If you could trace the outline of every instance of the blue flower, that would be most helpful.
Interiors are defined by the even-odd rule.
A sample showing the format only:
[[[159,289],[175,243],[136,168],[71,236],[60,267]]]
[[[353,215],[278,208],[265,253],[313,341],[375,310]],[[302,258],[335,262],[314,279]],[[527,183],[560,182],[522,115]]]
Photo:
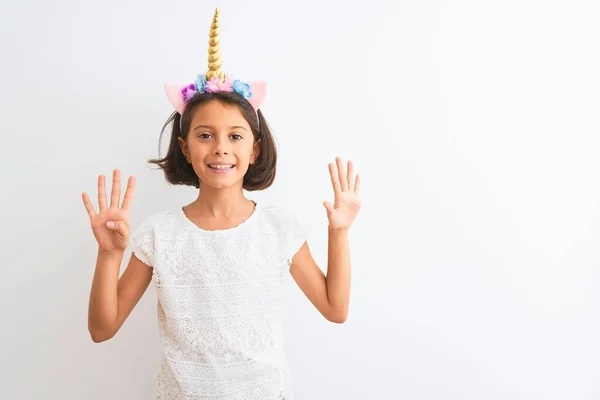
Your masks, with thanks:
[[[248,99],[252,97],[252,94],[250,86],[246,83],[239,80],[234,80],[233,83],[233,90],[237,93],[241,95],[245,98]]]
[[[207,83],[206,78],[204,74],[198,74],[198,76],[195,82],[195,83],[197,90],[201,93],[205,93],[206,81]]]

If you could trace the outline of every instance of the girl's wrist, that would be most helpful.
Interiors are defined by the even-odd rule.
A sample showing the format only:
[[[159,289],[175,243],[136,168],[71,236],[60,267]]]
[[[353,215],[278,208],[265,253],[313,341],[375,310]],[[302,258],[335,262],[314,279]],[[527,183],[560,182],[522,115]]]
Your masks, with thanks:
[[[338,228],[329,226],[328,229],[329,233],[345,233],[349,232],[349,227],[345,228]]]

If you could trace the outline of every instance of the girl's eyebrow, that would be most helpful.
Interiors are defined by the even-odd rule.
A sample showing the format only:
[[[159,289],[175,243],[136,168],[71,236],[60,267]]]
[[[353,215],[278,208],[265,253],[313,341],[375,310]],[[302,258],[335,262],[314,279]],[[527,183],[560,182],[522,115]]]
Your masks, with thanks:
[[[210,125],[198,125],[192,130],[195,130],[199,128],[203,128],[214,129],[214,127]],[[241,126],[231,126],[227,129],[242,129],[246,131],[248,130],[245,127]]]

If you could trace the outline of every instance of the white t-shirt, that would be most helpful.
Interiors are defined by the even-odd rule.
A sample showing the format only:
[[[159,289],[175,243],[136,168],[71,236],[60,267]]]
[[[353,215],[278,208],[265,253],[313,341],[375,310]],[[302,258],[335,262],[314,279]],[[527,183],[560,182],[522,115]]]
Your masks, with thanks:
[[[284,301],[284,280],[292,258],[306,240],[305,231],[290,214],[279,208],[257,205],[252,215],[241,224],[231,229],[208,231],[197,227],[182,210],[158,212],[145,219],[132,236],[133,253],[145,264],[153,268],[153,280],[158,296],[158,323],[164,352],[156,374],[156,398],[162,400],[185,399],[210,400],[293,400],[290,370],[285,357],[282,321]]]

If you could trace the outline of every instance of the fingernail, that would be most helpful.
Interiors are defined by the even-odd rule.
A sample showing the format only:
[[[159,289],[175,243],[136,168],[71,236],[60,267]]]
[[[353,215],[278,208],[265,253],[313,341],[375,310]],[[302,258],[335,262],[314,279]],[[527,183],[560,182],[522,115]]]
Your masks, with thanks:
[[[114,228],[115,226],[115,222],[113,221],[109,221],[108,220],[107,225],[110,228]]]

